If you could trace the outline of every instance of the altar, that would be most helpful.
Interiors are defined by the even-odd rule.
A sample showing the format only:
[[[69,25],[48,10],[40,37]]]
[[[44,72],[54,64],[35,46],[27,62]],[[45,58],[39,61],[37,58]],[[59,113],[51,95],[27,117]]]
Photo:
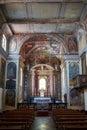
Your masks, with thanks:
[[[34,102],[34,106],[35,110],[48,110],[52,108],[50,107],[52,102],[51,103],[51,98],[49,97],[35,97],[34,100],[33,104]]]
[[[49,97],[34,97],[34,103],[43,103],[41,102],[47,103],[51,102],[51,98]]]

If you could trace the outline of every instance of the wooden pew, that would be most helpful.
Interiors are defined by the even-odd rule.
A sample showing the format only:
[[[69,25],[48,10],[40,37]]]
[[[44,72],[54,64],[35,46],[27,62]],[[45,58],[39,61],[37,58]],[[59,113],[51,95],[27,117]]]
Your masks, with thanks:
[[[28,130],[26,129],[30,130],[28,129],[32,126],[31,125],[33,122],[35,115],[34,114],[34,110],[32,109],[26,108],[28,109],[22,108],[24,109],[20,108],[22,109],[18,109],[5,111],[1,113],[0,114],[0,130],[2,129],[3,130],[7,130],[7,129],[11,130],[9,129],[14,130]]]
[[[62,130],[87,130],[87,125],[66,125],[68,126],[64,126],[63,125]]]
[[[71,129],[72,126],[74,126],[73,129],[77,129],[75,130],[79,129],[80,126],[83,126],[82,129],[86,129],[87,127],[87,116],[83,111],[83,113],[78,111],[67,109],[65,109],[61,108],[63,109],[59,109],[55,110],[55,108],[52,112],[52,116],[56,125],[57,128],[61,129],[65,129],[66,130]],[[70,127],[67,127],[68,126]]]
[[[73,124],[71,123],[76,124],[77,123],[78,124],[82,122],[82,124],[86,124],[87,126],[87,115],[86,117],[82,117],[78,116],[80,117],[76,116],[70,117],[71,116],[68,117],[64,116],[66,117],[61,117],[56,119],[55,122],[56,127],[60,126],[61,125],[59,124],[64,125],[62,124],[66,122],[66,126],[67,125],[71,124],[69,125]],[[70,122],[69,124],[67,123]]]
[[[9,126],[5,125],[1,125],[3,126],[0,126],[0,130],[26,130],[26,128],[20,125],[7,125]]]
[[[83,121],[61,121],[60,123],[59,121],[57,128],[61,129],[66,127],[69,126],[73,126],[71,125],[77,126],[78,125],[83,126],[87,126],[87,122]]]

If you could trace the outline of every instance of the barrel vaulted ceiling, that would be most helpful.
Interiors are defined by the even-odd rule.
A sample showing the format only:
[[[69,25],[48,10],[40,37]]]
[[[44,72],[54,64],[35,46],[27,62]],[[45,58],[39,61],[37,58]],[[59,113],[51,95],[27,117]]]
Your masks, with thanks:
[[[64,39],[63,34],[71,35],[73,34],[75,30],[76,24],[77,23],[81,22],[81,18],[82,20],[86,11],[87,13],[87,0],[0,0],[0,26],[1,26],[3,30],[7,30],[9,34],[14,35],[19,35],[31,34],[35,36],[25,42],[20,52],[23,57],[24,55],[22,54],[25,54],[27,60],[26,60],[29,64],[32,63],[34,64],[34,62],[40,63],[50,62],[50,56],[47,54],[51,53],[51,57],[53,53],[53,59],[55,59],[54,56],[55,54],[66,53],[67,49],[67,46],[65,49],[64,45],[63,47],[60,40],[58,41],[47,35],[61,35]],[[35,35],[36,33],[36,37]]]

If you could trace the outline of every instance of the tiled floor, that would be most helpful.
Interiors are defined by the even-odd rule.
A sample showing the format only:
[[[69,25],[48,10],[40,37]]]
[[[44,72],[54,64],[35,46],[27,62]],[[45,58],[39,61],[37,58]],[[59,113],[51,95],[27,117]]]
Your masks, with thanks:
[[[51,117],[49,116],[47,117],[35,117],[35,119],[32,125],[31,130],[56,130],[54,123]]]

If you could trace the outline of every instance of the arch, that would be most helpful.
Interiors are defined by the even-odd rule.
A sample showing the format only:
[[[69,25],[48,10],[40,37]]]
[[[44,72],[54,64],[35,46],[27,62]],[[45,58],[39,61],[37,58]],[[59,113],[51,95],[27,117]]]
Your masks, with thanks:
[[[42,76],[39,80],[39,90],[45,90],[46,88],[46,79],[43,77]]]
[[[43,77],[42,76],[39,80],[39,85],[40,97],[44,97],[44,93],[46,90],[46,79]]]
[[[52,40],[53,38],[53,40],[58,42],[59,43],[60,42],[65,49],[66,52],[65,42],[60,36],[56,35],[48,34],[44,34],[47,38],[48,40]],[[20,39],[19,46],[19,54],[22,46],[22,45],[26,43],[26,41],[30,40],[29,39],[34,37],[35,36],[39,36],[37,35],[41,36],[38,34],[33,34],[29,35],[25,35],[23,39],[21,41]]]
[[[51,66],[46,64],[38,64],[34,66],[30,69],[32,70],[36,68],[37,67],[41,66],[45,66],[49,69],[53,70],[55,69]]]

